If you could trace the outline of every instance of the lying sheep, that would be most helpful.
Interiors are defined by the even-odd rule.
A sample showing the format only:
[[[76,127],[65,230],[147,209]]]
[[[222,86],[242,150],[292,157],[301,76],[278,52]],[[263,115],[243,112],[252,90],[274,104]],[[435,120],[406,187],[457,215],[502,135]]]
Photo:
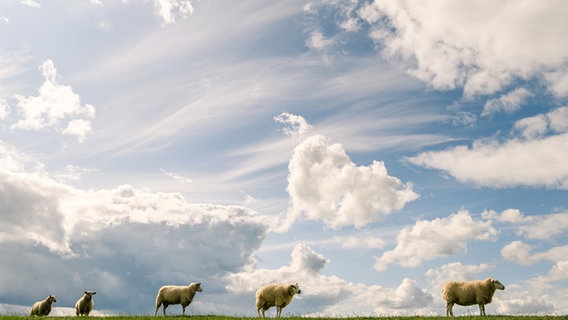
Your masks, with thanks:
[[[47,298],[41,301],[38,301],[33,304],[31,309],[30,316],[46,316],[50,314],[52,303],[53,303],[57,301],[55,295],[49,295]]]
[[[290,303],[293,297],[296,293],[298,294],[302,293],[297,282],[296,284],[270,284],[263,287],[257,290],[256,295],[256,304],[258,316],[261,317],[260,311],[262,308],[262,318],[266,317],[264,312],[273,306],[276,306],[277,310],[276,314],[276,318],[281,317],[282,309]]]
[[[443,297],[446,302],[446,316],[453,316],[453,312],[452,309],[454,304],[465,306],[477,304],[479,305],[480,313],[481,316],[485,316],[485,304],[488,304],[492,302],[492,298],[496,289],[503,290],[506,288],[497,279],[487,278],[488,279],[465,282],[449,282],[444,285],[442,291]]]
[[[76,312],[76,316],[84,315],[85,316],[89,316],[89,313],[93,310],[94,306],[94,301],[92,296],[97,293],[94,291],[84,291],[84,295],[79,299],[78,300],[75,305]]]
[[[182,314],[185,315],[185,309],[192,301],[197,291],[198,292],[202,292],[201,283],[192,283],[187,286],[163,286],[160,288],[156,298],[156,306],[154,316],[156,316],[158,310],[161,305],[163,305],[163,315],[166,316],[166,309],[169,305],[180,304],[182,305]]]

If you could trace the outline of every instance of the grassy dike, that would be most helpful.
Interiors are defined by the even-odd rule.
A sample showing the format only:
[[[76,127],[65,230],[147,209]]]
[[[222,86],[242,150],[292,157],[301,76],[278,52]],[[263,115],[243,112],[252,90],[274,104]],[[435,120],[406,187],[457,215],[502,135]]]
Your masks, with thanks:
[[[429,316],[387,316],[383,317],[283,317],[283,319],[290,320],[304,320],[308,319],[321,320],[376,320],[380,319],[391,320],[434,320],[451,319],[444,316],[437,316],[433,317]],[[488,316],[484,317],[476,316],[458,316],[454,319],[463,319],[472,320],[481,319],[510,320],[568,320],[568,315],[562,316],[511,316],[500,315],[496,316]],[[195,315],[191,316],[168,316],[167,319],[174,320],[188,319],[195,320],[256,320],[256,317],[240,317],[211,315]],[[131,316],[125,315],[123,316],[106,316],[105,319],[114,320],[156,320],[164,318],[160,316],[156,317],[146,315],[144,316]],[[27,316],[13,315],[0,316],[0,320],[20,320],[23,318],[31,318]],[[47,318],[55,320],[60,319],[64,320],[65,319],[78,318],[74,316],[63,317],[49,316]],[[90,318],[103,318],[101,317],[87,317]],[[270,319],[274,318],[266,318]]]

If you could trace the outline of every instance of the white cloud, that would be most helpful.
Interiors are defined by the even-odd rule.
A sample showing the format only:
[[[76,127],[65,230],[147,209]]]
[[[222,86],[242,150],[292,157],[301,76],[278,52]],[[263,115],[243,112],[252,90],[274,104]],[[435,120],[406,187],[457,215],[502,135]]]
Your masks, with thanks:
[[[402,1],[373,1],[360,11],[360,16],[372,25],[371,36],[382,49],[382,53],[386,58],[403,63],[409,72],[438,90],[463,88],[466,96],[496,93],[517,79],[538,78],[553,70],[563,66],[568,56],[568,45],[564,40],[564,30],[568,27],[568,23],[565,18],[568,10],[568,6],[562,1],[535,2],[531,1],[475,1],[464,3],[457,3],[451,0],[430,2]],[[565,72],[554,77],[549,75],[550,89],[559,95],[566,92],[556,87],[556,79],[565,78]],[[524,48],[521,50],[514,50],[510,48]]]
[[[557,133],[568,132],[568,107],[561,107],[547,113],[548,124],[552,131]]]
[[[291,263],[278,269],[253,269],[233,274],[227,277],[227,289],[236,293],[246,294],[247,298],[251,295],[261,286],[268,283],[283,283],[298,282],[302,291],[301,295],[296,296],[290,305],[283,311],[293,314],[300,309],[302,313],[315,316],[320,315],[346,316],[355,314],[362,315],[371,315],[414,314],[430,308],[434,297],[426,289],[420,288],[416,281],[405,277],[397,288],[384,288],[378,285],[367,285],[349,282],[335,276],[329,276],[321,274],[321,269],[329,262],[327,258],[317,253],[304,244],[299,244],[293,249]]]
[[[91,288],[101,292],[96,298],[100,306],[132,312],[152,312],[151,303],[141,309],[140,301],[152,301],[159,286],[169,283],[183,284],[197,280],[203,281],[206,286],[215,287],[219,277],[240,270],[254,261],[253,253],[259,248],[268,230],[267,219],[244,207],[189,203],[181,194],[157,192],[125,185],[113,189],[81,190],[53,180],[43,171],[28,171],[29,165],[34,169],[37,165],[14,150],[0,145],[0,247],[0,256],[11,257],[10,261],[4,260],[0,268],[0,283],[7,287],[2,294],[2,303],[17,304],[24,297],[36,296],[38,291],[57,294],[60,298],[58,306],[72,305],[82,291]],[[124,291],[137,293],[124,299]]]
[[[191,183],[192,181],[193,180],[189,178],[182,175],[177,174],[172,172],[167,171],[163,169],[161,169],[159,170],[167,176],[181,183]]]
[[[568,144],[568,126],[567,107],[562,107],[545,114],[519,120],[515,125],[516,130],[522,135],[522,139],[514,137],[503,142],[492,139],[482,139],[474,141],[471,147],[463,145],[440,151],[425,152],[413,157],[407,158],[410,162],[427,168],[438,169],[448,173],[459,181],[483,186],[501,188],[519,186],[532,186],[563,189],[568,188],[568,167],[565,160],[568,159],[568,148],[560,147]]]
[[[0,98],[0,120],[3,120],[7,118],[10,112],[10,108],[9,105],[7,105],[5,100]]]
[[[411,227],[406,227],[401,230],[397,237],[397,245],[393,250],[384,252],[382,256],[375,259],[375,270],[380,271],[385,270],[389,264],[395,263],[406,268],[411,268],[420,266],[423,261],[428,261],[436,259],[440,257],[447,257],[466,252],[468,241],[489,241],[494,240],[498,232],[492,226],[490,221],[474,220],[467,211],[462,210],[445,218],[437,218],[431,221],[424,220],[418,221]]]
[[[39,96],[23,96],[17,95],[18,105],[18,113],[22,118],[11,126],[12,129],[35,130],[41,130],[45,128],[60,128],[61,132],[65,134],[76,135],[81,143],[87,134],[91,129],[90,122],[84,118],[93,118],[95,115],[95,108],[89,104],[82,106],[79,95],[74,92],[72,88],[58,83],[58,75],[53,62],[47,59],[40,67],[45,81],[38,90]],[[65,130],[59,127],[66,121],[68,121]]]
[[[329,46],[333,44],[333,40],[329,39],[326,39],[322,32],[320,31],[315,31],[311,32],[309,37],[306,41],[306,46],[311,49],[316,50],[323,50],[327,48]]]
[[[540,114],[532,117],[528,117],[517,121],[514,125],[514,129],[518,130],[525,139],[534,139],[543,137],[547,131],[547,120],[544,115]]]
[[[510,243],[502,248],[501,254],[504,259],[524,265],[530,265],[540,261],[547,261],[556,262],[565,260],[568,255],[568,246],[557,246],[543,252],[537,253],[532,252],[532,246],[517,240]]]
[[[42,7],[41,4],[35,1],[31,0],[21,0],[20,2],[23,4],[31,7],[40,8]]]
[[[283,133],[288,136],[292,136],[303,137],[308,131],[311,127],[309,123],[301,116],[288,113],[284,112],[279,115],[274,117],[275,121],[284,125]]]
[[[333,236],[333,242],[337,244],[342,248],[346,249],[367,248],[375,248],[382,249],[386,243],[382,239],[369,235],[354,235],[345,237],[339,236]]]
[[[286,228],[303,212],[308,219],[323,221],[328,227],[335,228],[351,225],[359,227],[379,220],[391,212],[402,209],[407,203],[415,200],[419,197],[412,189],[412,183],[403,184],[398,178],[389,176],[383,162],[375,161],[369,166],[358,166],[348,157],[340,144],[332,144],[325,136],[315,135],[303,140],[295,149],[289,164],[288,186],[287,190],[291,198],[291,206],[288,211],[284,227]]]
[[[550,89],[555,96],[564,97],[568,95],[568,68],[564,67],[557,70],[545,73],[544,77],[548,84]]]
[[[151,0],[154,2],[155,12],[163,21],[164,25],[176,23],[176,17],[178,16],[185,19],[195,11],[190,0]]]
[[[501,222],[507,222],[517,226],[517,234],[522,235],[529,239],[550,240],[557,236],[564,235],[567,230],[568,232],[568,212],[560,212],[556,213],[530,216],[525,216],[517,209],[507,209],[499,214],[493,211],[486,212],[487,218],[491,217]]]
[[[339,24],[340,28],[348,32],[354,32],[359,30],[360,28],[360,26],[358,20],[354,18],[350,18],[346,20],[345,20]]]
[[[468,281],[476,279],[474,275],[494,269],[490,264],[483,263],[479,265],[463,265],[459,262],[455,262],[449,263],[436,268],[430,269],[426,272],[425,277],[433,289],[434,292],[441,292],[441,289],[444,283],[448,281]]]
[[[506,285],[507,291],[506,295],[495,295],[493,303],[497,306],[496,310],[499,314],[516,315],[547,314],[555,314],[555,304],[559,302],[553,291],[542,290],[542,287],[525,284],[522,285],[514,284],[512,285]]]
[[[84,142],[86,134],[90,132],[92,130],[90,121],[89,121],[82,119],[74,119],[69,121],[67,127],[61,131],[64,134],[77,136],[79,142]]]
[[[532,95],[530,91],[525,88],[518,88],[498,98],[487,101],[482,112],[481,116],[488,116],[502,111],[508,113],[512,113],[519,110],[521,106],[527,98]]]

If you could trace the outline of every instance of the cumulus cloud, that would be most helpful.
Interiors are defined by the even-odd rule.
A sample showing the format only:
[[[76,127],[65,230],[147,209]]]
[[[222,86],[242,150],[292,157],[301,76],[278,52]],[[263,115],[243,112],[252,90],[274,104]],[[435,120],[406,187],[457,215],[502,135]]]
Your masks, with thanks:
[[[512,113],[520,109],[522,104],[526,99],[532,95],[528,89],[524,88],[517,88],[511,92],[498,98],[487,101],[482,112],[481,116],[489,116],[495,113],[502,111],[508,113]]]
[[[475,1],[458,4],[450,0],[430,2],[429,1],[373,1],[359,11],[360,17],[372,25],[370,35],[380,48],[384,57],[404,65],[409,73],[426,82],[434,88],[444,90],[448,89],[463,88],[465,96],[496,93],[517,79],[525,80],[548,76],[550,92],[563,96],[566,91],[561,89],[557,83],[566,77],[564,66],[568,56],[568,45],[564,41],[564,30],[568,27],[568,23],[565,18],[568,8],[562,1],[537,2],[523,1],[521,5],[518,1]],[[549,75],[550,70],[564,70],[558,75]],[[523,50],[511,50],[511,48],[523,48]]]
[[[21,0],[21,3],[28,6],[36,8],[41,8],[41,4],[35,1],[31,0]]]
[[[474,220],[470,215],[468,211],[463,210],[444,218],[437,218],[431,221],[423,220],[416,222],[414,226],[403,228],[398,234],[396,247],[392,250],[384,252],[382,256],[377,258],[374,266],[377,271],[382,271],[386,269],[389,264],[395,263],[406,268],[411,268],[420,266],[423,261],[433,260],[440,257],[446,257],[465,252],[469,241],[492,241],[499,232],[491,226],[491,221]]]
[[[562,107],[535,117],[520,119],[515,126],[523,138],[514,137],[508,140],[501,142],[495,139],[484,139],[474,141],[471,147],[463,145],[440,151],[425,152],[413,157],[407,158],[410,162],[423,167],[441,170],[446,172],[458,180],[465,183],[471,183],[482,186],[501,188],[519,186],[531,186],[564,189],[568,188],[568,168],[564,159],[568,159],[568,148],[559,147],[568,145],[568,107]]]
[[[484,215],[489,218],[495,219],[501,222],[507,222],[517,226],[517,234],[522,235],[529,239],[550,240],[559,235],[564,235],[566,231],[568,231],[568,212],[561,212],[549,214],[529,216],[523,215],[519,209],[507,209],[500,213],[493,211],[487,211]]]
[[[501,314],[516,315],[545,314],[553,314],[555,311],[554,303],[552,301],[556,300],[553,292],[542,291],[541,285],[535,286],[528,283],[520,285],[518,284],[506,285],[507,295],[495,295],[493,303],[497,306],[496,311]],[[538,292],[538,294],[533,293]]]
[[[340,144],[332,144],[329,139],[321,135],[314,135],[303,140],[295,149],[289,167],[288,185],[287,189],[291,199],[291,205],[284,224],[286,228],[303,212],[308,219],[323,221],[328,227],[335,228],[351,225],[359,227],[379,220],[391,212],[402,209],[407,203],[416,200],[419,196],[412,189],[412,183],[402,183],[398,178],[388,175],[384,162],[374,161],[370,166],[358,166],[349,158]]]
[[[557,246],[543,252],[537,253],[532,251],[533,247],[530,245],[518,240],[516,240],[503,247],[501,251],[501,255],[504,259],[524,265],[530,265],[540,261],[547,261],[556,262],[564,260],[568,253],[568,246]]]
[[[4,99],[0,99],[0,120],[3,120],[7,118],[10,112],[10,108],[9,107]]]
[[[154,5],[155,9],[155,14],[163,20],[163,24],[166,25],[175,23],[178,16],[184,19],[193,14],[194,10],[193,6],[191,1],[187,0],[153,0]]]
[[[448,281],[468,281],[477,279],[474,275],[491,270],[493,268],[491,265],[484,263],[477,265],[464,265],[459,262],[454,262],[452,263],[448,263],[436,268],[430,269],[426,272],[425,277],[430,285],[433,287],[435,292],[440,292],[441,289],[444,283]]]
[[[333,44],[333,40],[325,38],[325,37],[321,31],[313,31],[310,35],[308,39],[306,41],[306,46],[311,49],[316,50],[323,50],[327,47]]]
[[[285,135],[295,137],[303,137],[308,131],[311,127],[309,123],[301,116],[288,113],[284,112],[279,115],[274,117],[275,121],[284,125],[283,132]]]
[[[12,129],[34,130],[37,131],[46,128],[55,128],[65,134],[77,136],[80,142],[84,141],[85,135],[92,130],[89,119],[95,117],[95,107],[89,104],[81,105],[80,98],[73,90],[70,86],[59,84],[58,80],[59,76],[52,60],[46,60],[40,67],[44,78],[44,82],[40,88],[37,96],[16,96],[18,103],[18,113],[22,118],[11,126]],[[66,128],[61,128],[62,124]]]
[[[330,261],[325,257],[304,244],[299,244],[294,247],[291,256],[291,261],[288,265],[275,269],[253,269],[230,275],[226,278],[228,290],[250,296],[261,286],[268,283],[280,283],[299,282],[303,294],[295,297],[292,303],[284,311],[294,314],[295,310],[302,310],[303,314],[343,316],[355,314],[362,315],[374,315],[413,314],[430,308],[433,301],[433,296],[428,290],[421,288],[415,280],[404,278],[396,288],[387,288],[377,285],[368,285],[349,282],[335,276],[329,276],[321,274],[321,269]]]

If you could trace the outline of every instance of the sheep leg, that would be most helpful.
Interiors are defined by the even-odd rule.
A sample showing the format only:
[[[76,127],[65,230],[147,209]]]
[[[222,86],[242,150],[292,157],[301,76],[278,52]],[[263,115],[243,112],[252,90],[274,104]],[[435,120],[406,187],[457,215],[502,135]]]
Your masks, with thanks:
[[[263,307],[262,310],[262,318],[263,318],[267,317],[265,315],[265,312],[271,307]]]
[[[480,316],[484,316],[486,315],[485,311],[485,307],[484,304],[479,304],[480,314]]]
[[[257,311],[259,318],[264,318],[265,316],[265,311],[266,309],[262,306],[257,306]],[[262,311],[262,316],[261,313],[261,309]]]
[[[452,316],[453,318],[454,314],[453,316],[453,311],[452,311],[454,303],[450,303],[448,302],[446,306],[446,316]]]
[[[157,305],[154,312],[154,318],[157,314],[157,310],[158,312],[160,305],[161,307],[161,303]]]
[[[282,313],[282,307],[277,307],[277,313],[276,318],[280,318]]]
[[[166,316],[166,310],[168,306],[168,305],[165,301],[163,304],[163,315]]]
[[[182,305],[182,315],[185,316],[185,313],[186,305]]]

